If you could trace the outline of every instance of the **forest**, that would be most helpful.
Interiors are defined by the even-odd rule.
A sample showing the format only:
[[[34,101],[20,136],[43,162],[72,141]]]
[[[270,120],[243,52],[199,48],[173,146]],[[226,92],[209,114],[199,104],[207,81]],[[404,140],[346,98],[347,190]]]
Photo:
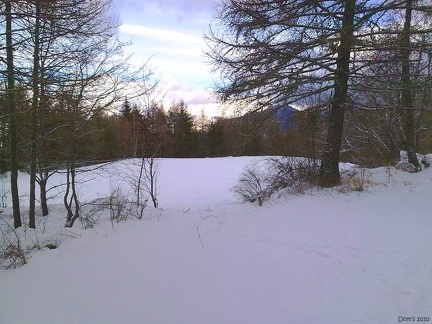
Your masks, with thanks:
[[[156,98],[160,91],[160,85],[149,65],[133,66],[124,50],[127,44],[118,41],[117,32],[120,22],[109,15],[110,1],[67,0],[55,1],[42,0],[20,1],[1,1],[0,30],[0,173],[9,172],[15,227],[22,226],[17,181],[20,170],[30,175],[29,226],[34,228],[36,201],[40,199],[43,215],[47,214],[46,195],[48,179],[59,170],[65,170],[67,176],[65,204],[69,226],[79,215],[79,201],[76,191],[75,176],[80,166],[134,157],[207,157],[257,155],[300,156],[320,161],[319,186],[330,187],[340,184],[339,161],[350,161],[366,167],[395,164],[399,159],[401,150],[407,151],[408,161],[418,171],[423,167],[415,154],[432,152],[432,121],[431,108],[432,70],[431,7],[427,1],[271,1],[225,1],[218,6],[215,19],[221,27],[217,29],[212,24],[205,37],[208,47],[206,54],[212,62],[213,71],[222,77],[213,90],[221,101],[235,107],[236,115],[209,119],[203,111],[200,116],[190,115],[187,102],[180,98],[166,107]],[[36,198],[36,185],[42,195]]]

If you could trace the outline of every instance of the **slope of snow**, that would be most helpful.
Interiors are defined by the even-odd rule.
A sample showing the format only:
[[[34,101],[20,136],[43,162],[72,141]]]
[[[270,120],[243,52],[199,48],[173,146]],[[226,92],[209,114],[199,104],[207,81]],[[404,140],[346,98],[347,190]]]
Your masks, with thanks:
[[[231,190],[244,166],[257,158],[222,158],[218,159],[165,159],[160,162],[160,204],[163,210],[148,208],[145,218],[112,225],[106,217],[101,217],[94,229],[82,230],[79,223],[71,230],[59,229],[64,217],[62,209],[54,206],[52,215],[37,221],[45,230],[34,233],[27,229],[26,234],[40,240],[58,239],[61,243],[55,251],[46,249],[33,253],[28,264],[14,270],[0,270],[0,323],[313,323],[399,323],[402,317],[432,316],[432,168],[412,175],[388,168],[371,169],[366,176],[371,185],[363,192],[342,193],[335,190],[311,191],[302,196],[287,196],[269,201],[261,207],[237,202]],[[88,182],[82,189],[88,199],[107,195],[114,178],[106,173]],[[113,170],[124,167],[117,163],[103,171],[116,174]]]

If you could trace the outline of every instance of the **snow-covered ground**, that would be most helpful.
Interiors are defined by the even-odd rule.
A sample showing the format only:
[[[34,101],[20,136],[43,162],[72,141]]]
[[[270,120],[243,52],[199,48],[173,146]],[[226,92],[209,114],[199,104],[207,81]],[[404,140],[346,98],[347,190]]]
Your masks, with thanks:
[[[396,323],[417,321],[419,317],[432,317],[432,167],[414,175],[385,167],[366,171],[367,189],[362,192],[339,190],[310,191],[300,196],[285,195],[267,202],[261,208],[254,204],[238,202],[231,191],[245,165],[259,158],[243,158],[209,159],[166,159],[160,161],[160,210],[148,208],[142,220],[133,219],[113,225],[106,217],[101,217],[93,229],[83,230],[79,222],[70,230],[63,229],[64,213],[60,206],[52,205],[52,213],[44,218],[38,217],[38,230],[18,231],[26,241],[42,247],[48,241],[60,243],[57,249],[34,251],[26,264],[18,269],[0,270],[0,323],[165,323]],[[121,163],[104,168],[105,177],[100,175],[85,184],[80,190],[87,200],[107,195],[116,182],[113,170],[125,168]],[[1,217],[8,220],[10,213],[7,209]]]

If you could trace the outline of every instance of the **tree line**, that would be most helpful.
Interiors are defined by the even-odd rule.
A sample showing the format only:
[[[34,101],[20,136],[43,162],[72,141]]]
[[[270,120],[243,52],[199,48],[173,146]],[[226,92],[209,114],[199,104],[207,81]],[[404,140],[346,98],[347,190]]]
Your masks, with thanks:
[[[328,123],[328,112],[319,108],[300,110],[291,109],[292,114],[277,116],[287,107],[266,109],[236,117],[207,117],[204,111],[197,115],[192,115],[187,104],[183,99],[175,100],[167,107],[155,102],[145,104],[125,98],[113,112],[101,112],[95,115],[86,124],[82,132],[87,134],[78,140],[77,153],[79,165],[86,165],[128,158],[156,157],[171,158],[242,156],[253,156],[276,155],[305,157],[319,160],[325,148]],[[379,110],[349,109],[344,118],[345,127],[341,147],[341,160],[358,164],[365,167],[373,167],[387,165],[394,165],[400,160],[400,153],[405,147],[403,120],[398,110]],[[414,130],[416,151],[424,154],[432,151],[432,110],[416,111],[414,118]],[[60,165],[64,165],[65,154],[60,152],[67,137],[66,133],[61,137],[58,132],[56,137],[51,139],[51,159]],[[20,127],[19,146],[25,147],[28,130],[24,120]],[[20,168],[24,169],[28,162],[25,154],[20,154]],[[3,160],[2,171],[7,170],[7,160]],[[3,143],[3,151],[7,150],[7,143]]]

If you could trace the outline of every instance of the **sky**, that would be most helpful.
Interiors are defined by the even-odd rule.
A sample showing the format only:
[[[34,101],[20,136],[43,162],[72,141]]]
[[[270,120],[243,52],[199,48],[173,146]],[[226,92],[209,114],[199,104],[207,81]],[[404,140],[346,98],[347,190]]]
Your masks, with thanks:
[[[202,35],[209,30],[209,25],[213,18],[215,10],[215,0],[112,0],[115,12],[119,17],[122,23],[119,32],[120,40],[133,42],[127,49],[128,54],[133,53],[133,60],[137,65],[141,65],[151,58],[150,65],[155,69],[155,73],[166,85],[166,94],[164,103],[167,108],[173,100],[184,99],[185,103],[190,107],[190,112],[197,115],[203,108],[208,116],[220,115],[220,110],[212,93],[213,78],[210,72],[211,67],[204,53],[206,45]]]

